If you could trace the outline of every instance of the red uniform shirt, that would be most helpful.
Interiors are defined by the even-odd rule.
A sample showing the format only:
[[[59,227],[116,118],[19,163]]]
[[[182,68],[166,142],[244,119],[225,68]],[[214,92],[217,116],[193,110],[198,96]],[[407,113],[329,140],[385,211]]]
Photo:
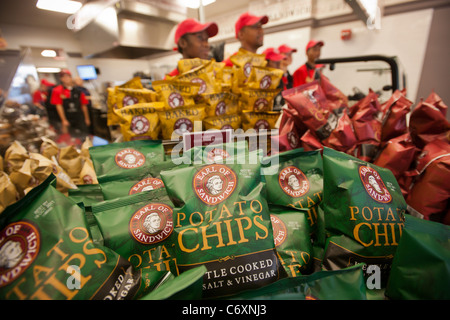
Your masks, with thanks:
[[[301,66],[293,73],[293,85],[294,87],[302,85],[306,83],[312,82],[314,79],[315,68],[310,68],[305,64]]]
[[[33,95],[33,103],[35,104],[40,103],[38,104],[42,104],[46,101],[47,97],[47,92],[45,91],[36,90]]]
[[[175,68],[175,69],[171,71],[171,72],[166,75],[164,79],[166,79],[167,76],[173,77],[179,75],[179,71],[178,68]]]
[[[53,90],[51,98],[50,103],[54,105],[63,105],[63,100],[66,99],[70,98],[71,92],[70,93],[71,90],[62,86],[63,85],[56,86]],[[86,97],[84,93],[81,93],[80,97],[80,101],[82,105],[87,105],[89,102]]]

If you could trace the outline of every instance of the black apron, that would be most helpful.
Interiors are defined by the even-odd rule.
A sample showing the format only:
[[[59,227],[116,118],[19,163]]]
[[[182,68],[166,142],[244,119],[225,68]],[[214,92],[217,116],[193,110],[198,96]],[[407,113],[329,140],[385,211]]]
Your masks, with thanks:
[[[70,97],[63,100],[63,106],[65,114],[67,120],[70,124],[69,128],[69,133],[73,136],[84,136],[88,134],[88,129],[85,122],[84,114],[81,107],[81,97],[82,91],[78,88],[74,87],[71,91]]]

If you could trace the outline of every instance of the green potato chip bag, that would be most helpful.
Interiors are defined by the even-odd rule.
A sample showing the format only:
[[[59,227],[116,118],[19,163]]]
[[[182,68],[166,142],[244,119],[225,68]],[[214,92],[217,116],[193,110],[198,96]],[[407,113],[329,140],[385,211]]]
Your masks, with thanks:
[[[393,261],[389,278],[385,293],[387,298],[395,300],[403,299],[416,300],[450,300],[450,226],[440,223],[416,218],[410,215],[405,215],[405,226]]]
[[[290,208],[279,206],[269,205],[274,241],[279,258],[289,277],[295,277],[299,275],[311,273],[312,259],[312,248],[309,223],[307,220],[306,212],[301,211]]]
[[[113,250],[126,259],[136,268],[142,268],[159,271],[172,271],[176,272],[176,260],[170,243],[167,241],[173,232],[173,206],[164,188],[148,191],[105,201],[87,208],[87,214],[92,216],[96,222],[90,224],[94,234],[102,236],[94,240]]]
[[[114,174],[105,175],[99,178],[99,186],[100,184],[102,194],[105,200],[110,200],[146,191],[164,188],[164,184],[160,176],[160,172],[164,170],[168,170],[173,168],[177,165],[170,161],[163,161],[165,162],[156,163],[149,167],[144,167],[138,168],[130,173],[128,171],[124,171]]]
[[[321,205],[324,212],[325,227],[327,235],[322,266],[327,270],[334,270],[365,262],[367,266],[365,277],[373,279],[372,275],[381,277],[370,292],[376,298],[386,285],[392,261],[401,236],[404,223],[404,216],[407,206],[395,177],[390,170],[382,168],[329,148],[324,148],[323,153],[324,183],[323,199]]]
[[[322,201],[323,185],[323,170],[322,157],[319,150],[313,151],[303,151],[303,149],[295,149],[273,155],[264,160],[264,163],[270,163],[270,167],[264,164],[264,178],[267,184],[268,197],[267,201],[272,204],[292,207],[298,209],[308,209],[316,206]],[[278,157],[278,165],[272,165],[275,161],[272,160]]]
[[[339,270],[331,271],[319,271],[310,275],[286,278],[269,285],[256,290],[251,290],[235,296],[230,299],[239,300],[312,300],[367,300],[366,295],[366,288],[362,268],[362,263],[358,265]]]
[[[323,195],[323,170],[322,157],[319,150],[311,151],[303,151],[303,149],[294,149],[273,155],[264,159],[264,179],[267,185],[267,200],[269,204],[289,207],[301,210],[308,220],[311,236],[314,237],[317,230],[318,209]]]
[[[161,140],[135,140],[137,141],[132,141],[117,143],[112,143],[107,145],[97,146],[89,148],[89,153],[98,179],[105,174],[113,174],[125,171],[131,173],[132,171],[142,167],[148,167],[153,163],[163,161],[165,156],[163,144]]]
[[[187,150],[182,154],[192,161],[189,163],[198,164],[204,164],[221,163],[226,162],[226,159],[230,158],[234,159],[234,157],[238,156],[242,157],[248,154],[248,146],[246,140],[241,140],[236,142],[218,143],[219,144],[212,143],[208,145],[204,146],[195,146],[188,150]]]
[[[68,195],[71,199],[77,203],[82,203],[86,206],[104,201],[103,193],[99,184],[88,184],[84,185],[77,185],[77,189],[68,189]]]
[[[161,176],[171,199],[175,206],[174,213],[174,240],[178,268],[181,273],[198,266],[205,265],[207,270],[203,278],[203,298],[215,298],[227,296],[241,291],[266,285],[287,275],[276,254],[268,205],[265,199],[265,185],[261,178],[260,152],[254,152],[244,157],[245,161],[236,156],[234,161],[228,158],[225,164],[194,165],[189,167],[161,172]]]
[[[0,300],[103,300],[136,299],[158,286],[167,273],[147,270],[136,270],[129,262],[107,247],[94,244],[85,216],[85,211],[72,200],[57,190],[55,176],[50,175],[46,180],[32,190],[22,199],[5,209],[0,218]]]
[[[201,266],[189,270],[175,277],[172,275],[170,279],[148,294],[139,300],[200,300],[202,297],[203,276],[207,270],[205,266]]]

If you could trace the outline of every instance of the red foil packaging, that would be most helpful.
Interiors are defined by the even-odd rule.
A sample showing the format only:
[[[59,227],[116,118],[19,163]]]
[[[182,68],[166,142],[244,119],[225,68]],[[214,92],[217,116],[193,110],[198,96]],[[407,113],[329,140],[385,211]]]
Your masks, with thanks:
[[[357,139],[356,154],[357,157],[365,161],[371,162],[377,151],[380,144],[381,129],[382,127],[379,117],[380,113],[380,105],[377,94],[374,91],[370,90],[367,96],[356,103],[349,109],[350,115],[354,130]]]
[[[378,100],[378,96],[373,90],[369,89],[368,95],[354,104],[349,108],[349,114],[350,118],[359,120],[361,121],[373,119],[377,114],[377,113],[381,111],[381,106]]]
[[[445,117],[447,112],[448,107],[447,106],[442,100],[439,95],[437,95],[433,90],[424,102],[429,103],[431,104],[441,111],[441,112]]]
[[[410,191],[406,200],[409,205],[423,215],[425,219],[439,222],[449,224],[450,220],[448,214],[450,203],[450,145],[448,141],[438,139],[429,143],[424,147],[423,151],[419,157],[417,168],[419,175],[415,181]]]
[[[373,163],[378,166],[380,166],[391,170],[395,177],[398,179],[406,172],[410,170],[414,160],[419,151],[413,143],[409,133],[407,133],[395,138],[388,141],[383,149],[379,154],[377,158]]]
[[[305,126],[316,134],[317,134],[320,139],[324,138],[328,135],[330,130],[324,129],[327,124],[328,112],[326,105],[327,101],[324,93],[317,80],[303,85],[299,86],[283,91],[282,95],[289,107],[296,110],[300,121],[304,123]]]
[[[282,118],[280,124],[279,134],[276,136],[271,136],[272,145],[273,147],[276,143],[278,144],[279,152],[282,152],[298,148],[301,146],[301,142],[299,132],[296,126],[295,119],[288,110],[283,110]]]
[[[411,114],[409,124],[409,128],[413,141],[419,148],[423,148],[427,144],[431,142],[440,136],[447,133],[450,129],[450,123],[446,118],[446,107],[443,103],[436,100],[437,94],[433,93],[424,101],[422,100],[414,109]]]
[[[348,107],[348,99],[338,88],[333,85],[327,77],[322,74],[320,76],[320,85],[326,97],[328,110],[331,111],[338,109]]]
[[[404,134],[408,132],[407,119],[407,114],[411,111],[412,101],[408,100],[400,90],[396,90],[388,101],[383,106],[384,110],[383,117],[381,135],[381,141],[386,142],[391,139],[399,136]]]
[[[303,147],[304,151],[309,151],[320,150],[324,149],[322,144],[316,136],[312,134],[310,130],[307,130],[303,135],[301,138],[301,147]]]
[[[324,145],[339,151],[348,153],[352,151],[356,145],[357,141],[353,128],[352,123],[346,111],[344,109],[338,117],[337,124],[335,128],[331,133],[328,138],[321,141]]]

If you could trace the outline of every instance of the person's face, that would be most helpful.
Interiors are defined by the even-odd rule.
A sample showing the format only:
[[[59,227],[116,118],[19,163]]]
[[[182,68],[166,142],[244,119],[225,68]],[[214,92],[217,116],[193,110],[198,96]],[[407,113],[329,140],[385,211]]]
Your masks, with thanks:
[[[285,72],[287,72],[288,66],[289,64],[287,59],[282,59],[284,60],[280,61],[280,69],[284,71]]]
[[[263,46],[264,36],[264,31],[262,27],[262,23],[258,23],[250,26],[246,26],[241,29],[238,34],[238,39],[239,39],[241,43],[245,43],[248,47],[252,48],[255,50],[258,48]]]
[[[267,60],[267,67],[280,69],[281,61]]]
[[[186,34],[186,37],[181,38],[179,44],[182,49],[183,53],[183,57],[186,59],[198,58],[203,59],[209,59],[209,53],[210,47],[208,41],[209,37],[206,31],[196,33]]]
[[[313,47],[309,49],[308,49],[307,53],[308,61],[313,61],[317,60],[320,56],[321,52],[321,46],[317,45]]]
[[[290,52],[282,54],[286,57],[285,62],[287,66],[291,64],[292,62],[292,52]]]
[[[65,86],[69,86],[69,87],[73,85],[73,79],[71,75],[65,74],[64,75],[60,77],[60,79],[63,85]]]

